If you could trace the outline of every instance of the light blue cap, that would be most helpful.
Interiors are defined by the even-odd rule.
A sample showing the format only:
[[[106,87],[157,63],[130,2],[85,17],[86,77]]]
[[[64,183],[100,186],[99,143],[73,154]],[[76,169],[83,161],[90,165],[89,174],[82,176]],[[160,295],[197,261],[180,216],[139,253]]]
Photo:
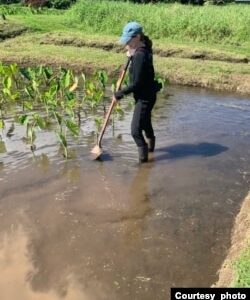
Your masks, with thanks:
[[[123,29],[123,31],[119,41],[120,43],[125,45],[126,44],[134,37],[138,34],[142,33],[143,29],[141,25],[138,23],[134,21],[133,22],[129,22]]]

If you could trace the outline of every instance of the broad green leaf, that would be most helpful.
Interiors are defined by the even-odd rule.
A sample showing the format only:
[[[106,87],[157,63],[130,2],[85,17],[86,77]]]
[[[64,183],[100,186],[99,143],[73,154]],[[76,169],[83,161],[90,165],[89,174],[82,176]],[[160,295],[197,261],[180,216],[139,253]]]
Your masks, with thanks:
[[[20,72],[24,77],[30,81],[31,81],[32,78],[31,77],[29,69],[25,68],[21,68],[20,71]]]
[[[11,95],[11,100],[16,100],[20,95],[20,93],[18,92],[15,93]]]
[[[28,101],[24,101],[24,103],[23,104],[26,109],[31,110],[33,109],[33,104],[32,103]]]
[[[74,99],[74,93],[70,92],[66,92],[65,95],[66,96],[67,100],[71,100]]]
[[[66,120],[65,123],[68,129],[69,129],[73,136],[75,136],[75,137],[79,135],[79,128],[77,124],[72,121],[68,120]]]
[[[50,88],[49,91],[50,96],[53,97],[55,96],[58,90],[58,84],[54,82],[53,83]]]
[[[3,88],[3,93],[6,95],[11,96],[11,93],[9,89],[7,88]]]
[[[39,86],[39,82],[38,81],[33,79],[32,82],[32,86],[35,91],[38,91]]]
[[[18,117],[18,122],[22,125],[26,125],[29,121],[29,116],[27,115],[22,115]]]
[[[27,86],[24,90],[27,94],[29,97],[34,98],[34,90],[32,86]]]
[[[96,74],[98,74],[98,79],[101,83],[103,87],[104,88],[108,80],[107,72],[102,70],[103,71],[100,71]]]
[[[68,71],[65,76],[65,79],[64,84],[65,88],[68,88],[70,84],[70,78],[71,78],[70,74],[71,76],[70,71]]]
[[[52,69],[48,67],[45,67],[44,69],[44,73],[47,79],[50,79],[52,77],[53,73]]]
[[[36,121],[37,124],[40,129],[44,129],[46,128],[46,124],[45,120],[38,114],[36,112],[33,116]]]
[[[63,147],[67,148],[67,143],[66,139],[64,135],[60,133],[57,133],[58,138]]]
[[[12,74],[13,74],[17,73],[19,69],[18,68],[17,64],[15,63],[14,63],[10,65],[10,67]]]
[[[0,129],[4,129],[5,127],[5,123],[3,119],[0,119]]]

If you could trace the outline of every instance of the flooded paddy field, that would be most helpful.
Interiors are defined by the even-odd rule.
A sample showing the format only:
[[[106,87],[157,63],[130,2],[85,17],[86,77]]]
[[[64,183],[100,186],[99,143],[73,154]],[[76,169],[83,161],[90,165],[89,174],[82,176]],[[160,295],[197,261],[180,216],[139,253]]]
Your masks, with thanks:
[[[13,136],[4,139],[1,146],[0,163],[0,292],[2,300],[55,300],[59,299],[72,300],[134,300],[169,299],[169,287],[203,287],[212,285],[217,279],[217,273],[230,246],[231,231],[235,217],[249,189],[250,181],[250,99],[243,96],[213,92],[200,89],[176,87],[168,87],[167,95],[159,97],[152,117],[157,140],[155,153],[151,154],[149,163],[138,167],[136,147],[130,135],[131,111],[127,111],[123,120],[116,122],[115,133],[109,128],[103,139],[104,154],[101,161],[91,161],[89,153],[94,145],[90,127],[86,123],[81,130],[88,132],[71,145],[72,158],[65,161],[59,153],[56,138],[52,132],[40,132],[36,143],[37,149],[33,155],[21,138],[25,133],[23,127],[17,127]]]

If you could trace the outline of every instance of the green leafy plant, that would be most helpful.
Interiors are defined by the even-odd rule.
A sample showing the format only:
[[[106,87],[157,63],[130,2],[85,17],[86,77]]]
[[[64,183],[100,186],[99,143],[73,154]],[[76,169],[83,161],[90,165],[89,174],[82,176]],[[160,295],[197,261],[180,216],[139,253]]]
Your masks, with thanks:
[[[50,67],[42,66],[34,67],[20,68],[16,65],[4,65],[0,63],[0,128],[4,130],[5,126],[4,116],[7,110],[13,109],[13,122],[7,133],[10,137],[15,129],[14,122],[26,127],[26,135],[24,139],[30,146],[33,153],[36,149],[36,141],[38,136],[38,132],[49,128],[54,131],[63,150],[64,157],[69,158],[69,138],[78,138],[81,127],[81,113],[84,112],[84,117],[93,119],[96,127],[96,134],[99,132],[106,112],[106,105],[110,103],[105,99],[105,94],[109,79],[106,71],[102,70],[95,72],[93,76],[88,78],[82,73],[80,77],[81,85],[78,78],[73,71],[62,68],[55,70]],[[113,120],[113,127],[115,116],[120,116],[124,113],[121,107],[117,106],[114,111]]]

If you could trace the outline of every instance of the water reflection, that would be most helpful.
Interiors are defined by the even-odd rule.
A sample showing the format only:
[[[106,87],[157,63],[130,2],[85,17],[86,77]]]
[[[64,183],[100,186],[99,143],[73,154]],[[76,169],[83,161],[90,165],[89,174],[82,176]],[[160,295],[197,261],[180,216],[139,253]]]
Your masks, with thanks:
[[[146,217],[151,214],[153,209],[152,204],[150,199],[149,182],[149,178],[151,170],[153,166],[153,162],[139,167],[128,189],[128,199],[127,208],[126,212],[122,213],[121,217],[121,221],[123,221],[126,228],[126,237],[129,243],[135,240],[139,240],[141,236],[142,229],[146,221]]]
[[[4,164],[1,160],[0,162],[0,170],[1,172],[4,168]],[[0,178],[1,180],[1,176]]]
[[[72,300],[129,299],[139,287],[144,277],[144,272],[140,250],[143,246],[143,230],[147,223],[147,217],[152,213],[152,204],[150,200],[149,178],[153,164],[149,164],[135,170],[135,176],[122,183],[114,174],[109,173],[104,164],[100,163],[96,166],[97,173],[88,175],[88,181],[82,177],[79,168],[69,163],[64,165],[59,172],[60,176],[57,180],[46,181],[46,191],[39,181],[32,185],[34,189],[28,189],[24,194],[20,193],[13,197],[10,191],[3,194],[0,211],[8,211],[8,215],[2,215],[0,233],[0,259],[1,273],[0,280],[1,300],[15,300],[19,299],[32,300],[55,300],[59,299]],[[48,160],[44,157],[40,157],[37,162],[44,162],[47,166]],[[81,184],[76,187],[71,185],[80,180]],[[42,166],[41,181],[44,175],[44,170]],[[32,171],[26,179],[32,178]],[[90,185],[92,175],[95,181]],[[7,230],[11,224],[11,230]]]
[[[0,140],[0,155],[2,153],[6,153],[7,151],[4,141]]]
[[[61,299],[70,300],[87,300],[91,299],[90,297],[85,295],[72,275],[68,275],[68,276],[63,283],[61,291],[59,293],[54,290],[46,290],[42,289],[40,290],[34,289],[33,282],[33,278],[37,272],[31,260],[29,250],[30,245],[29,236],[22,226],[18,226],[17,228],[3,234],[0,240],[0,261],[1,271],[0,282],[1,300],[18,300],[16,299],[25,300],[57,300]],[[59,272],[59,269],[54,271]]]
[[[37,167],[41,170],[45,172],[48,172],[49,171],[50,163],[49,157],[45,154],[42,153],[41,155],[36,155],[33,157],[33,161]]]

